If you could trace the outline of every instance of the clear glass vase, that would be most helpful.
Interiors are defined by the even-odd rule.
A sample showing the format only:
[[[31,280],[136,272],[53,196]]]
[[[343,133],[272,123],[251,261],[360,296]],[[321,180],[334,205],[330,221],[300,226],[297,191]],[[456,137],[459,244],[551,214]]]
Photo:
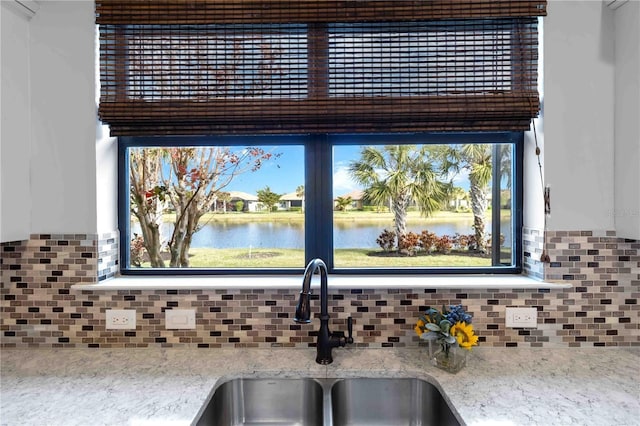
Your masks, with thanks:
[[[468,350],[464,349],[457,345],[439,344],[436,342],[430,344],[430,361],[435,366],[451,373],[456,373],[462,369],[466,365]]]

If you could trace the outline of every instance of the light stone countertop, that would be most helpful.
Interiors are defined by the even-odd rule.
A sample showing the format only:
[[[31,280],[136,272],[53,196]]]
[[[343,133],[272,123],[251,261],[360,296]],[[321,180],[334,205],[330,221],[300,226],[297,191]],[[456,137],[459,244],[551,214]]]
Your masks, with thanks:
[[[473,348],[465,369],[455,375],[444,372],[428,364],[424,349],[334,349],[334,364],[324,367],[315,363],[315,349],[200,349],[196,348],[138,349],[10,349],[1,351],[0,425],[165,425],[190,425],[218,380],[235,377],[419,377],[437,382],[468,426],[562,425],[627,426],[640,425],[640,349],[604,348]]]

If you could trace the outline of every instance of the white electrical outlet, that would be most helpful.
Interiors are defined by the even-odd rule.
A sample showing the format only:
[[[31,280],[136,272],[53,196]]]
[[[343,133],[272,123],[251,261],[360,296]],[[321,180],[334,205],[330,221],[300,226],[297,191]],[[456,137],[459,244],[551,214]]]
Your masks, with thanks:
[[[519,307],[506,307],[506,327],[515,328],[537,328],[537,308]]]
[[[106,312],[106,329],[136,329],[136,310],[125,310],[107,309]]]
[[[165,329],[195,329],[195,309],[165,309]]]

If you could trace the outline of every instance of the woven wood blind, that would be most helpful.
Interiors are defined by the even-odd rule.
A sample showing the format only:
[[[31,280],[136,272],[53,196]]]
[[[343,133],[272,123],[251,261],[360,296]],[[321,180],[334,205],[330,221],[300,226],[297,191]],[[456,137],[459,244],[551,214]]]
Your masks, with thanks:
[[[478,1],[407,1],[397,0],[305,1],[175,0],[153,1],[96,0],[96,20],[100,27],[101,95],[99,117],[111,126],[111,135],[152,135],[183,134],[379,132],[525,130],[540,108],[537,90],[537,17],[546,14],[546,1]]]

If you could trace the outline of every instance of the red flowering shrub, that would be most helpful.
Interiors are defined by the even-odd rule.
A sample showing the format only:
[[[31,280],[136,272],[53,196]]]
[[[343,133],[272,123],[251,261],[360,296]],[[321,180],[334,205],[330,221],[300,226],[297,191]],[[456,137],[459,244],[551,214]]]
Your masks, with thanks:
[[[450,253],[451,250],[453,245],[453,240],[451,237],[447,235],[442,235],[444,236],[439,237],[435,243],[435,248],[437,252],[445,254]]]
[[[376,243],[382,248],[384,252],[388,252],[392,251],[395,247],[396,236],[395,232],[384,229],[380,236],[376,239]]]
[[[438,238],[436,234],[427,230],[421,232],[419,239],[419,247],[428,254],[433,251],[435,247],[435,244]]]
[[[400,237],[399,242],[399,251],[404,254],[411,256],[416,255],[416,250],[419,246],[420,239],[418,235],[412,232],[408,232]]]

